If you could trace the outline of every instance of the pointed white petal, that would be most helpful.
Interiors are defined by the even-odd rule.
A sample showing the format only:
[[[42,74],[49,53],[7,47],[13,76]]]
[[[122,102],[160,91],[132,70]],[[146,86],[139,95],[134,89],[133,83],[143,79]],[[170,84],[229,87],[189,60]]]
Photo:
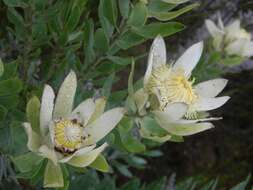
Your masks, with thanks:
[[[225,96],[221,97],[213,98],[199,98],[197,102],[193,105],[195,110],[198,111],[207,111],[216,109],[220,107],[226,103],[230,98],[231,97]]]
[[[209,129],[214,127],[213,124],[207,122],[205,123],[201,123],[185,124],[181,124],[175,123],[173,124],[161,125],[161,127],[168,131],[170,133],[174,135],[182,136],[186,136],[195,134]]]
[[[218,16],[218,25],[223,32],[224,30],[224,24],[222,20],[220,13]]]
[[[40,114],[40,128],[42,135],[46,135],[47,131],[48,133],[48,128],[49,124],[52,119],[53,110],[54,106],[54,101],[55,95],[53,90],[50,85],[46,85],[43,92],[41,105]]]
[[[218,35],[224,34],[224,33],[221,29],[216,26],[214,22],[208,19],[205,21],[205,23],[207,28],[212,37],[214,38]]]
[[[79,156],[87,153],[93,150],[96,146],[97,145],[91,145],[93,146],[88,146],[80,149],[76,151],[76,152],[69,156],[67,156],[59,160],[60,163],[65,163],[72,159],[74,156]]]
[[[64,185],[63,176],[61,168],[59,164],[57,165],[56,165],[52,162],[49,160],[46,167],[44,175],[44,185],[43,185],[46,189],[46,187],[51,188],[56,188],[63,187]]]
[[[104,149],[106,148],[107,144],[108,143],[104,143],[104,144],[95,149],[94,149],[91,151],[90,151],[78,156],[74,156],[71,160],[68,161],[68,165],[69,164],[76,167],[85,167],[91,164]]]
[[[187,112],[188,106],[186,104],[182,103],[172,103],[174,104],[169,104],[165,109],[164,111],[155,111],[153,112],[157,121],[160,123],[165,123],[163,124],[170,123],[171,123],[182,118],[185,114]]]
[[[193,45],[185,51],[183,55],[177,60],[173,67],[173,69],[177,70],[178,69],[183,69],[187,78],[189,78],[191,75],[192,70],[193,70],[199,61],[202,54],[203,48],[203,42],[200,42]]]
[[[60,88],[56,99],[55,107],[54,112],[54,116],[53,114],[54,119],[59,119],[60,117],[64,117],[69,116],[72,110],[74,99],[75,94],[77,85],[77,80],[76,75],[72,70],[65,79]]]
[[[52,120],[49,124],[49,140],[52,141],[48,143],[51,144],[54,146],[54,136],[55,134],[54,129],[55,125],[53,121]]]
[[[214,80],[209,80],[198,84],[194,87],[196,92],[199,96],[204,97],[210,98],[215,97],[224,89],[227,84],[228,80],[224,79],[212,79]]]
[[[103,114],[97,119],[96,120],[85,127],[85,131],[90,135],[89,137],[92,142],[95,143],[102,139],[104,137],[117,125],[124,115],[125,111],[125,109],[123,108],[115,108],[108,111]]]
[[[149,55],[147,69],[144,78],[144,85],[147,83],[152,72],[152,69],[159,67],[159,66],[167,64],[166,63],[166,46],[164,40],[161,36],[157,36],[153,42],[153,43],[150,50]]]
[[[178,120],[177,123],[182,124],[192,124],[202,122],[213,121],[220,120],[223,118],[221,117],[209,117],[211,118],[207,118],[192,120],[185,120],[187,119]]]
[[[89,123],[93,122],[95,120],[100,117],[103,113],[106,105],[106,98],[104,97],[102,97],[95,100],[95,110],[92,115],[90,119],[89,118]]]
[[[245,42],[242,54],[242,56],[247,57],[252,57],[253,55],[253,41],[249,41]]]
[[[187,104],[183,103],[172,103],[170,104],[169,104],[165,107],[164,112],[174,120],[177,120],[183,117],[187,111],[188,107]]]
[[[233,22],[225,28],[226,32],[226,36],[227,40],[231,40],[230,39],[232,40],[236,38],[237,38],[238,34],[239,36],[241,32],[240,24],[240,20],[236,20]]]
[[[79,118],[81,118],[84,125],[86,125],[91,117],[95,110],[96,105],[95,104],[95,103],[91,97],[90,99],[88,99],[84,101],[80,104],[78,105],[76,109],[72,112],[71,117],[79,116]]]
[[[58,160],[56,152],[55,153],[54,149],[50,149],[48,146],[44,145],[42,145],[39,149],[38,151],[40,156],[50,159],[56,166],[58,161]]]
[[[35,132],[32,129],[30,123],[23,123],[24,128],[26,132],[28,140],[27,142],[27,146],[30,151],[35,152],[37,151],[40,146],[41,142],[40,136]]]
[[[225,51],[226,51],[228,55],[236,55],[243,56],[244,46],[247,41],[246,39],[239,39],[231,43],[226,47]]]

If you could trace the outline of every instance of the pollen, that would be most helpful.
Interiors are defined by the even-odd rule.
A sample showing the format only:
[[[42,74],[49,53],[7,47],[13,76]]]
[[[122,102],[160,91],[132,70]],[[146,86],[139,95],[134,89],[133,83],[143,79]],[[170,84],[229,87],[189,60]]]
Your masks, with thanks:
[[[58,149],[62,149],[64,151],[73,151],[80,148],[82,143],[84,131],[82,125],[75,121],[71,120],[62,120],[55,122],[54,132],[55,134],[55,140],[56,146]]]
[[[148,83],[147,87],[147,91],[151,94],[156,95],[158,99],[160,102],[160,109],[163,110],[169,103],[182,102],[187,104],[190,105],[196,100],[197,96],[192,86],[194,82],[195,81],[189,81],[184,75],[184,70],[182,69],[173,70],[172,68],[168,67],[164,65],[155,69],[154,69]]]

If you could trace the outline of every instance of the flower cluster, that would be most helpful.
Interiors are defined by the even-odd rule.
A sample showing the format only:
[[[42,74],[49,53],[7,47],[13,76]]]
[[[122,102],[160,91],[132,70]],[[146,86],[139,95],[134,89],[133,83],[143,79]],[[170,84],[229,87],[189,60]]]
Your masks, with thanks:
[[[251,34],[241,27],[241,25],[240,20],[236,20],[227,26],[224,26],[223,22],[222,21],[220,17],[217,26],[213,21],[209,20],[205,20],[206,26],[213,39],[213,44],[214,48],[218,51],[223,51],[228,55],[235,55],[243,57],[251,57],[253,54],[253,43],[252,39]]]
[[[196,84],[191,76],[193,70],[199,61],[203,50],[203,43],[200,42],[192,46],[174,63],[167,64],[167,60],[165,43],[162,37],[158,35],[153,43],[149,55],[147,69],[144,78],[143,87],[134,93],[133,97],[137,110],[138,116],[133,118],[140,128],[139,132],[143,138],[147,138],[159,142],[163,142],[190,135],[212,128],[213,124],[208,121],[220,119],[221,118],[208,118],[206,112],[218,108],[227,102],[229,96],[216,97],[224,88],[228,81],[224,79],[216,79]],[[45,86],[42,97],[40,111],[39,126],[39,130],[34,130],[33,123],[23,123],[28,137],[27,145],[29,150],[44,158],[48,159],[44,176],[44,187],[64,187],[64,182],[60,164],[66,163],[75,167],[85,167],[93,165],[96,160],[102,157],[101,153],[107,145],[106,142],[98,146],[98,142],[110,132],[121,120],[125,112],[125,108],[115,108],[104,112],[106,101],[103,97],[95,100],[91,98],[82,102],[73,110],[74,99],[77,86],[77,77],[72,70],[62,83],[55,101],[55,95],[53,89],[48,85]],[[105,162],[105,158],[101,159]]]
[[[23,123],[28,137],[27,147],[28,145],[29,150],[43,157],[49,159],[45,170],[44,179],[44,187],[63,187],[64,183],[60,163],[66,163],[76,167],[86,167],[93,163],[98,157],[102,151],[106,148],[107,144],[105,143],[99,146],[95,144],[108,134],[118,123],[124,115],[124,108],[115,108],[108,111],[104,112],[106,101],[103,97],[96,100],[88,99],[84,101],[73,110],[72,111],[77,84],[77,79],[75,73],[71,71],[62,84],[60,88],[54,104],[55,95],[53,89],[48,85],[45,86],[42,97],[40,112],[40,130],[36,134],[31,123]]]
[[[211,128],[214,126],[207,121],[221,119],[219,118],[206,118],[206,111],[213,110],[220,107],[227,102],[229,98],[228,96],[216,97],[224,88],[227,83],[227,79],[215,79],[199,83],[200,84],[194,84],[194,79],[191,78],[191,73],[199,61],[203,50],[203,42],[196,43],[187,50],[185,52],[175,63],[166,64],[167,60],[165,43],[162,37],[158,36],[154,41],[150,50],[147,68],[144,78],[144,87],[135,93],[135,101],[140,115],[144,116],[148,114],[146,110],[150,110],[155,119],[160,126],[167,131],[166,135],[160,138],[153,134],[144,127],[141,127],[140,131],[143,137],[155,140],[155,139],[161,142],[161,138],[165,141],[170,139],[173,136],[182,136],[194,134]],[[145,123],[140,120],[140,124]]]

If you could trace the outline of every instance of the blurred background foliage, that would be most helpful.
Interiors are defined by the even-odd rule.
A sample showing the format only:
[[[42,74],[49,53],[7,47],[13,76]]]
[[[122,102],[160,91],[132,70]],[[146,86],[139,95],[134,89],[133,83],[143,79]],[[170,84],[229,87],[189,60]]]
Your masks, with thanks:
[[[235,17],[244,17],[243,13],[249,13],[253,7],[253,1],[234,1],[229,5],[227,1],[211,1],[147,0],[9,0],[0,0],[0,56],[2,60],[0,66],[0,171],[0,189],[41,189],[43,173],[46,163],[31,153],[27,157],[26,136],[21,125],[26,119],[25,114],[26,104],[33,95],[40,97],[44,84],[48,83],[57,89],[66,74],[72,69],[78,74],[78,91],[76,99],[76,104],[85,98],[90,97],[107,96],[109,101],[108,107],[123,105],[128,93],[127,86],[131,64],[135,61],[135,78],[139,81],[135,85],[136,90],[140,85],[151,40],[159,34],[166,38],[170,59],[174,59],[184,49],[194,42],[203,39],[203,22],[205,18],[213,17],[218,9],[227,22]],[[253,75],[248,71],[242,71],[241,67],[237,66],[242,60],[238,58],[231,60],[222,59],[224,64],[219,66],[222,54],[212,51],[209,43],[207,43],[206,52],[194,74],[197,80],[201,81],[223,75],[232,81],[227,89],[226,93],[232,96],[232,101],[223,109],[212,114],[225,116],[224,120],[217,122],[217,129],[189,138],[182,144],[169,143],[162,146],[151,141],[141,140],[134,124],[131,120],[124,119],[116,129],[104,139],[112,146],[105,153],[106,157],[111,168],[111,174],[102,174],[90,169],[64,168],[66,181],[64,189],[92,189],[111,190],[115,189],[128,190],[186,190],[201,189],[205,190],[228,189],[237,184],[232,190],[243,190],[250,181],[250,175],[246,180],[242,181],[252,170],[252,145],[252,128],[252,100],[252,85]],[[252,23],[247,23],[247,28],[252,28]],[[175,180],[174,172],[177,172],[178,180]],[[243,111],[248,106],[247,113]]]

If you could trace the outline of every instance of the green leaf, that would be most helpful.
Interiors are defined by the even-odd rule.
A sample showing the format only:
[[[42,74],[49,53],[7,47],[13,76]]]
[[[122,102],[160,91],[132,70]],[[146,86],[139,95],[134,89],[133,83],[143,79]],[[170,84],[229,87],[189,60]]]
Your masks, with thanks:
[[[145,190],[162,190],[166,189],[167,178],[165,177],[162,178],[153,182],[146,187]]]
[[[28,122],[31,124],[32,128],[36,133],[37,131],[37,134],[40,134],[40,122],[39,124],[40,120],[40,100],[35,96],[32,98],[31,98],[27,104],[26,110],[27,118]]]
[[[96,159],[96,160],[89,165],[91,167],[102,172],[109,172],[110,168],[110,167],[107,162],[103,155],[100,154]]]
[[[247,179],[244,181],[235,186],[236,187],[231,188],[231,190],[245,190],[247,185],[248,185],[249,182],[251,178],[251,175],[248,175]]]
[[[0,121],[3,121],[5,118],[7,114],[7,110],[4,106],[0,105]]]
[[[16,31],[15,31],[18,38],[20,39],[24,39],[27,34],[26,31],[24,19],[22,15],[17,11],[15,10],[17,9],[12,8],[8,8],[7,15],[9,21],[14,24],[15,28]]]
[[[122,17],[126,19],[127,18],[128,18],[130,6],[130,0],[118,0],[119,8],[120,12]]]
[[[164,2],[160,0],[150,0],[148,6],[149,11],[152,12],[167,12],[171,10],[177,6],[178,5],[173,4],[169,4]]]
[[[148,15],[148,11],[146,5],[142,2],[138,2],[134,7],[132,11],[131,12],[128,22],[128,24],[134,27],[140,27],[144,25],[147,19]]]
[[[120,65],[124,66],[128,65],[132,63],[132,59],[128,57],[127,58],[123,57],[115,56],[108,56],[107,58],[114,63],[118,65]]]
[[[188,0],[161,0],[167,3],[174,4],[180,4],[190,1]]]
[[[0,96],[5,96],[9,95],[18,94],[22,89],[22,83],[19,79],[15,78],[11,79],[9,79],[2,81],[0,81]]]
[[[156,120],[150,117],[144,117],[142,120],[142,124],[141,122],[142,127],[143,127],[149,131],[152,135],[159,136],[164,136],[168,134],[168,132],[159,126],[159,125],[156,121]]]
[[[0,77],[3,75],[4,71],[4,65],[0,57]]]
[[[8,96],[1,96],[0,99],[0,105],[2,105],[7,108],[9,109],[7,110],[9,110],[16,107],[18,105],[19,101],[19,96],[17,95],[12,95]]]
[[[24,173],[27,172],[31,171],[31,170],[43,160],[43,158],[34,153],[30,152],[28,152],[28,153],[20,155],[20,156],[15,157],[11,157],[11,158],[13,162],[20,172]]]
[[[106,81],[104,83],[102,91],[102,95],[106,97],[109,97],[111,93],[111,89],[114,81],[115,75],[115,73],[112,73],[111,75],[107,77]]]
[[[153,17],[161,21],[167,21],[175,18],[195,8],[199,6],[198,2],[193,4],[189,5],[181,9],[175,11],[167,12],[149,12],[149,16],[152,17]]]
[[[129,170],[127,165],[119,163],[120,162],[114,161],[114,165],[119,172],[123,175],[130,178],[133,176],[131,172]]]
[[[117,18],[118,14],[117,9],[117,4],[116,0],[100,0],[100,4],[102,1],[103,11],[103,16],[107,18],[110,23],[114,26],[116,26]]]
[[[130,72],[128,80],[128,94],[133,97],[134,93],[134,89],[133,84],[134,77],[135,63],[133,59],[132,60],[131,71]]]
[[[166,23],[154,23],[141,27],[133,29],[133,31],[137,34],[146,38],[152,39],[156,37],[158,35],[162,35],[160,36],[166,37],[174,34],[181,31],[185,28],[184,25],[176,22],[170,22]]]
[[[84,44],[85,58],[85,62],[88,64],[92,62],[95,58],[95,53],[93,47],[94,49],[94,23],[92,19],[90,19],[85,23],[84,36]]]
[[[49,159],[45,170],[44,177],[44,187],[49,187],[53,188],[64,187],[63,173],[62,172],[61,168],[59,164],[57,166],[51,161]]]
[[[121,36],[117,42],[117,44],[120,48],[125,50],[142,43],[146,40],[144,37],[131,31],[132,30],[129,30],[127,31]]]
[[[95,33],[95,47],[99,52],[104,53],[109,49],[109,40],[106,35],[103,29],[101,28],[99,28]]]
[[[65,25],[65,29],[69,32],[70,32],[74,31],[79,22],[82,12],[82,7],[79,7],[79,5],[74,5],[72,8],[71,12],[68,19],[67,20],[66,24]]]
[[[106,12],[105,10],[104,12],[105,7],[104,9],[106,3],[105,0],[100,0],[98,11],[99,20],[101,25],[107,36],[109,39],[112,35],[114,30],[114,25],[110,23],[109,19],[105,16]]]
[[[10,7],[26,7],[27,5],[27,0],[3,0],[6,5]]]
[[[132,128],[134,127],[134,122],[129,118],[125,118],[127,117],[123,118],[119,125],[119,126],[117,129],[119,132],[122,143],[126,149],[130,152],[135,153],[144,152],[146,148],[144,144],[141,143],[138,139],[137,134],[135,134],[133,133],[136,128]]]

